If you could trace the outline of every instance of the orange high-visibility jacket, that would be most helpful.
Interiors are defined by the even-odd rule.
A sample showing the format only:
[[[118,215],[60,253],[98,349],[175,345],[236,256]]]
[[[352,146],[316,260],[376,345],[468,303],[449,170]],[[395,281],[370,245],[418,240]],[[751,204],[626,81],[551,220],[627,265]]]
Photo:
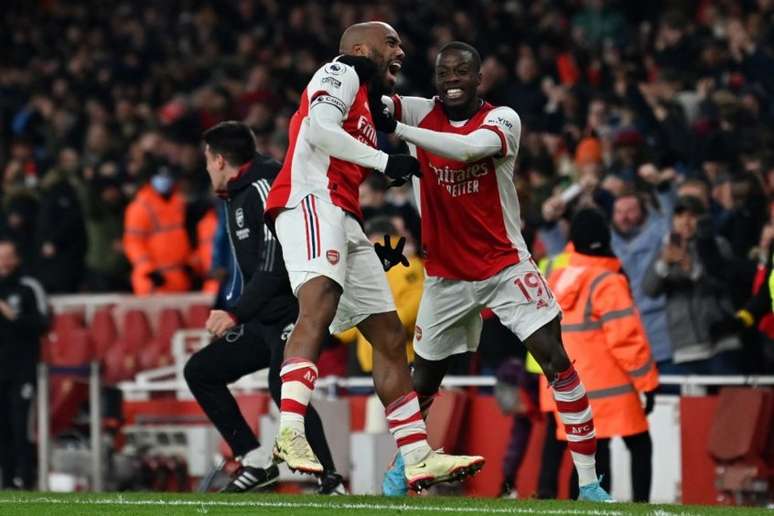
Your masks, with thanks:
[[[214,209],[209,209],[197,224],[197,238],[198,242],[194,258],[194,267],[201,277],[205,278],[201,291],[213,294],[217,294],[220,284],[219,280],[213,278],[209,278],[212,266],[215,235],[217,231],[218,220],[217,215]]]
[[[155,192],[150,185],[145,185],[138,192],[133,200],[127,207],[125,214],[125,223],[123,243],[126,254],[133,267],[131,280],[134,292],[140,296],[156,292],[180,292],[190,290],[191,280],[186,269],[190,262],[192,253],[190,242],[185,227],[185,204],[181,195],[175,191],[168,200]],[[146,274],[155,270],[161,272],[166,280],[164,285],[155,288]]]
[[[547,279],[563,311],[562,334],[565,348],[587,391],[592,409],[597,438],[631,435],[647,431],[648,424],[638,393],[655,389],[659,383],[658,374],[644,329],[632,298],[626,277],[620,273],[621,265],[617,258],[595,257],[572,252],[567,267],[556,271]],[[557,417],[557,437],[564,440],[563,426]],[[541,409],[554,410],[544,406],[546,396],[541,396]],[[541,390],[549,391],[544,377]]]

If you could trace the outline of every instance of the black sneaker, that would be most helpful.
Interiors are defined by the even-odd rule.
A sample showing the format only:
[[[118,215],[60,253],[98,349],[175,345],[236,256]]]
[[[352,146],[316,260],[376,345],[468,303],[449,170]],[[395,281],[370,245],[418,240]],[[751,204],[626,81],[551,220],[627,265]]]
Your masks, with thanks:
[[[349,494],[343,483],[343,477],[335,472],[326,472],[318,478],[319,488],[317,493],[321,495],[347,495]]]
[[[244,466],[239,469],[228,485],[219,492],[223,493],[242,493],[269,486],[278,482],[279,472],[277,465],[272,465],[265,469],[248,466]]]

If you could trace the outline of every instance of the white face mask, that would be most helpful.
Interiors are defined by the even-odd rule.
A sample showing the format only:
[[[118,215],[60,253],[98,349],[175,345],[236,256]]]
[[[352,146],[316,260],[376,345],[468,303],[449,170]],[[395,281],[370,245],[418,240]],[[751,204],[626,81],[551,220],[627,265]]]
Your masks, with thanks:
[[[174,185],[174,180],[169,175],[163,174],[157,174],[152,177],[150,182],[153,189],[158,193],[162,195],[166,195],[170,193]]]

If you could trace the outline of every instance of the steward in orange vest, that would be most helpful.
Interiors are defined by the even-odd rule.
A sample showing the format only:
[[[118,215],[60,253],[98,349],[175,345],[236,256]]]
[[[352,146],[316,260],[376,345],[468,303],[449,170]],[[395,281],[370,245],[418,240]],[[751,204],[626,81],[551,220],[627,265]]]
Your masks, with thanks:
[[[645,332],[631,294],[627,278],[621,271],[621,263],[610,250],[610,232],[603,214],[594,209],[582,209],[573,219],[569,235],[575,250],[570,252],[567,266],[556,271],[548,277],[548,281],[563,311],[562,334],[565,348],[587,390],[594,419],[599,448],[609,446],[609,437],[622,436],[632,455],[632,480],[635,501],[647,501],[650,492],[652,446],[648,432],[646,412],[652,410],[653,392],[659,385],[658,374]],[[598,472],[603,473],[610,466],[603,464],[606,455],[598,450],[597,461]],[[567,440],[562,424],[557,424],[557,438]],[[643,407],[639,393],[646,393],[647,407]],[[548,401],[543,397],[540,408]]]
[[[192,288],[191,273],[192,250],[185,226],[185,203],[183,197],[174,189],[174,181],[169,174],[158,173],[151,178],[151,182],[141,188],[126,209],[123,244],[127,257],[133,266],[131,280],[134,293],[140,295],[162,292],[187,292]]]

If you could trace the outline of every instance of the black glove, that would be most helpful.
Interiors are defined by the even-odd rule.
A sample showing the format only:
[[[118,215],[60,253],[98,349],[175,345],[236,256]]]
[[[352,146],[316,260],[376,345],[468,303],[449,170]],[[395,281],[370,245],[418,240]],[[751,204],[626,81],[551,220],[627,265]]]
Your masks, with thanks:
[[[406,240],[404,236],[400,238],[395,248],[392,248],[390,235],[384,235],[384,246],[380,243],[374,244],[374,249],[382,264],[385,271],[389,270],[394,266],[400,263],[407,267],[409,266],[409,262],[407,258],[403,253]]]
[[[146,274],[146,277],[151,280],[151,281],[155,287],[159,287],[163,286],[166,282],[164,275],[159,270],[155,270]]]
[[[397,122],[394,117],[382,101],[381,96],[369,96],[369,106],[376,130],[386,133],[392,133],[396,130]]]
[[[645,415],[649,415],[653,411],[655,402],[655,391],[649,391],[644,393],[645,398],[645,402],[644,411]]]
[[[412,176],[421,177],[420,167],[417,159],[408,154],[393,154],[388,156],[387,166],[384,171],[385,175],[392,179],[399,180],[407,180]]]

